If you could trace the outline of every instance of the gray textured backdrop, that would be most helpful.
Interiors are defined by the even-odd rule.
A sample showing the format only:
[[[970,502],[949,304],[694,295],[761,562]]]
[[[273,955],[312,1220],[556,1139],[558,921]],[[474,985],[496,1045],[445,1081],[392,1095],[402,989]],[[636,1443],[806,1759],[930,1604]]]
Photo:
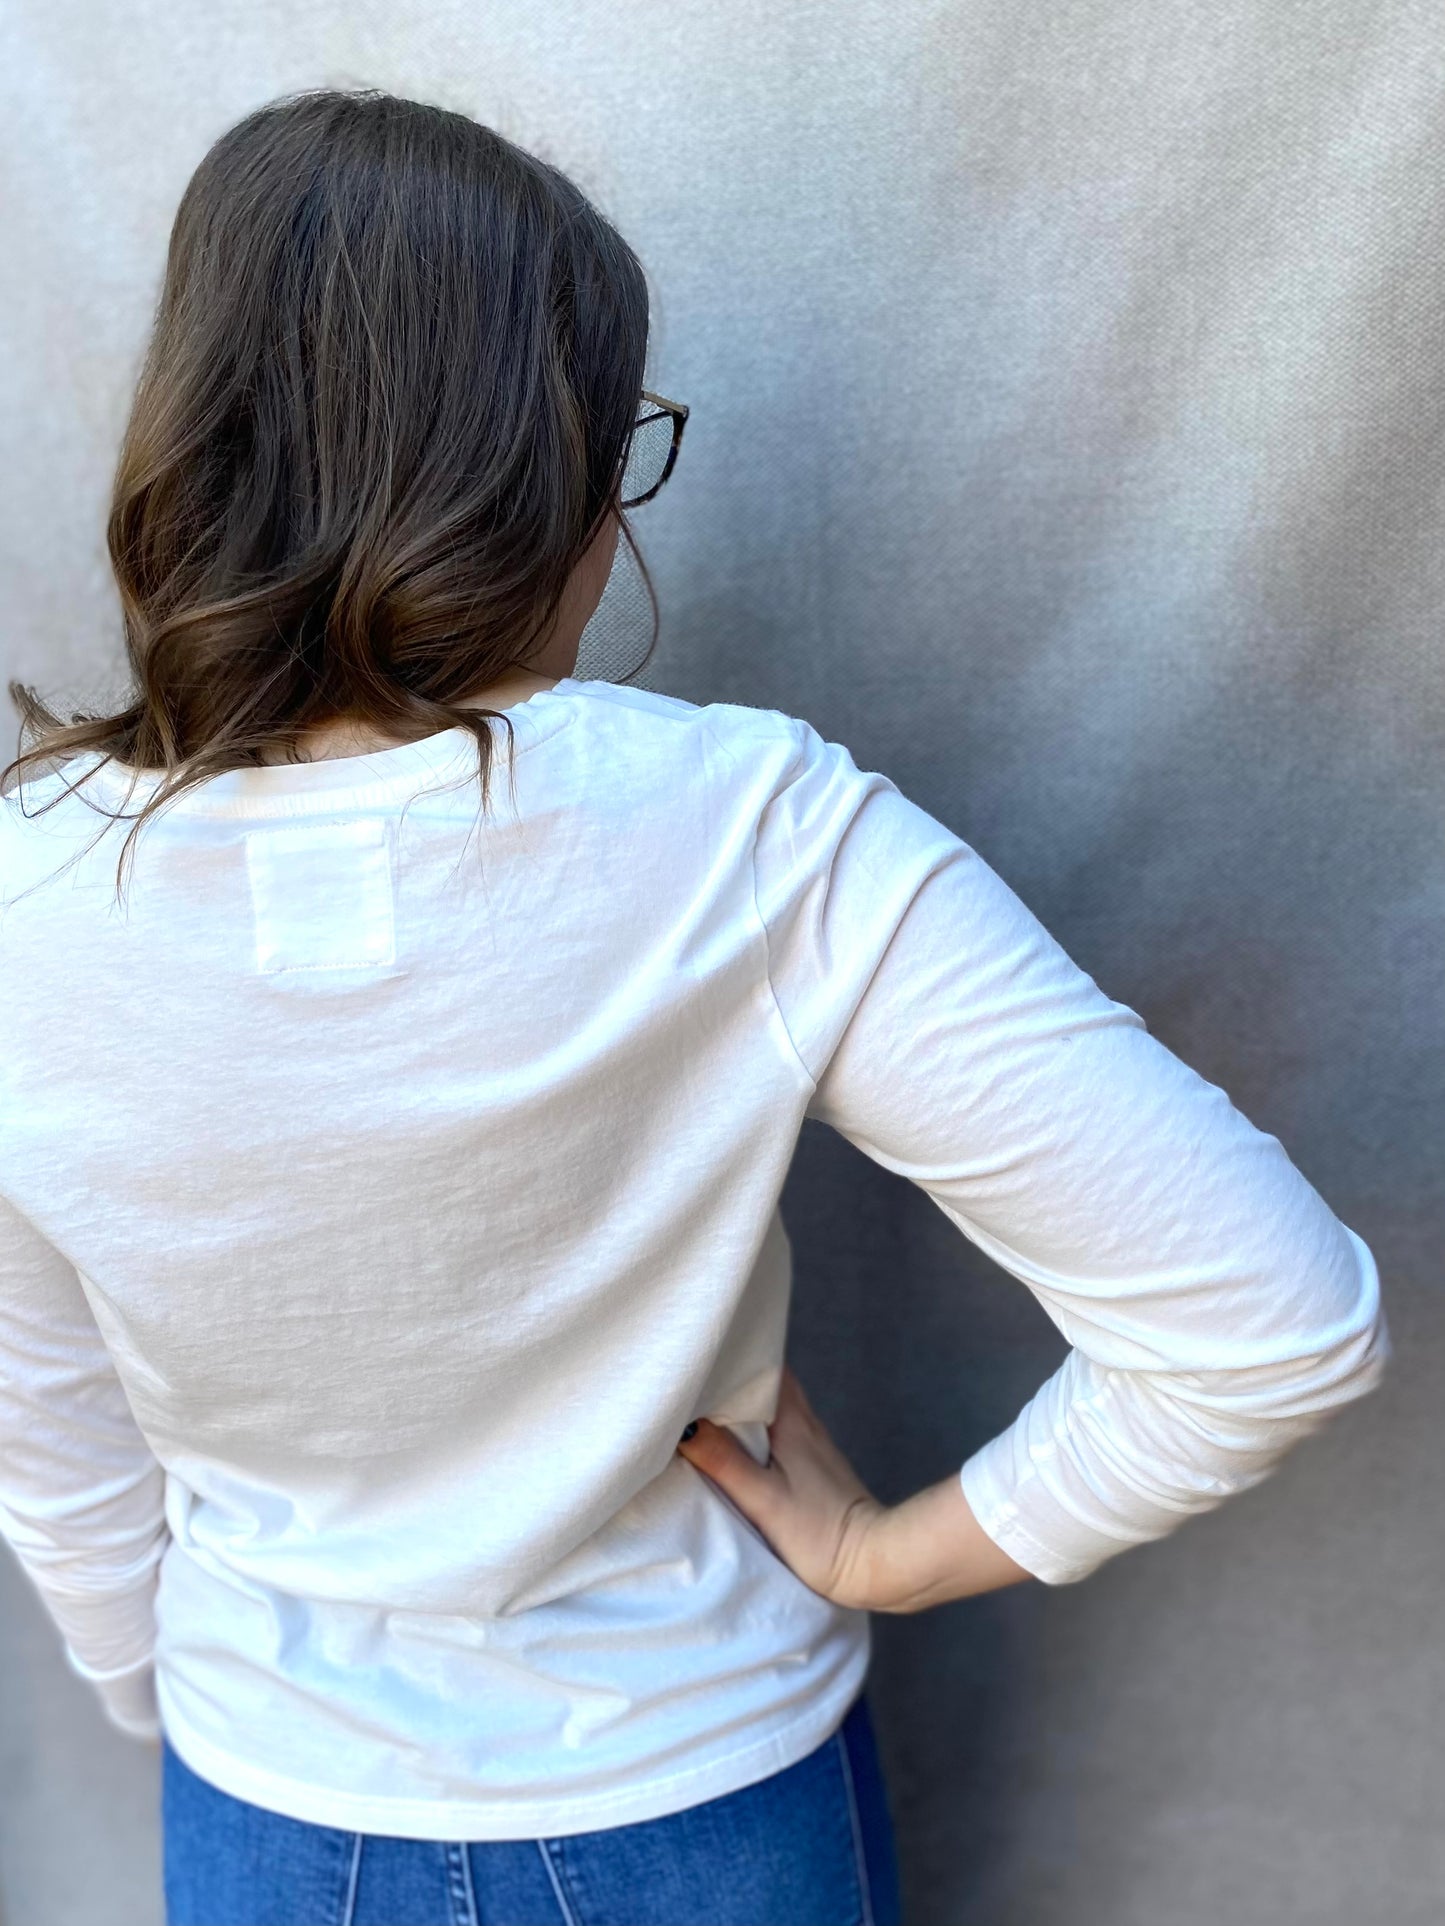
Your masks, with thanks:
[[[666,627],[647,685],[801,713],[977,845],[1088,970],[1285,1147],[1379,1258],[1398,1356],[1390,1381],[1254,1493],[1074,1588],[1019,1590],[877,1625],[874,1699],[898,1818],[911,1926],[1435,1926],[1445,1912],[1437,1378],[1445,1350],[1439,1281],[1445,943],[1440,670],[1444,24],[1437,6],[1321,0],[1147,0],[765,5],[766,0],[384,5],[10,3],[4,19],[0,672],[87,699],[115,686],[117,621],[101,540],[106,489],[177,197],[209,140],[253,104],[298,84],[372,82],[473,111],[571,170],[639,247],[657,295],[651,382],[694,408],[677,477],[636,523],[656,570]],[[799,1270],[793,1357],[822,1411],[883,1497],[941,1477],[1013,1414],[1062,1354],[1054,1327],[916,1191],[809,1124],[784,1200]],[[0,1889],[9,1926],[157,1920],[156,1788],[148,1757],[103,1727],[11,1564],[1,1564]],[[637,615],[621,582],[602,613],[623,625]]]

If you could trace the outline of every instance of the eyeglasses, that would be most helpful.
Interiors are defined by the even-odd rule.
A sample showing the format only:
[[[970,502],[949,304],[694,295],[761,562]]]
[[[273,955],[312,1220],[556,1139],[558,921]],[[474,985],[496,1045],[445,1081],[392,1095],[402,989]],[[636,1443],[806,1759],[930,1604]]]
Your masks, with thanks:
[[[675,465],[689,411],[688,407],[647,391],[642,391],[643,410],[635,422],[628,446],[622,481],[621,508],[630,510],[652,499],[668,479]]]

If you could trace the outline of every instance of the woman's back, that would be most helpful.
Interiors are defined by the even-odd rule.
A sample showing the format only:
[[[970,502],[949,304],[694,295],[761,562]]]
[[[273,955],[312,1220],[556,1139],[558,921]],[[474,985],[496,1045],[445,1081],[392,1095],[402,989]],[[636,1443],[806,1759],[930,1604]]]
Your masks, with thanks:
[[[111,905],[117,836],[78,795],[33,819],[6,812],[0,959],[9,1100],[0,1112],[0,1195],[77,1270],[141,1431],[164,1468],[171,1536],[157,1600],[160,1708],[177,1749],[240,1796],[271,1798],[321,1822],[477,1837],[566,1830],[665,1811],[680,1774],[699,1798],[802,1755],[844,1711],[867,1665],[867,1620],[811,1593],[674,1445],[694,1414],[732,1422],[763,1458],[785,1341],[791,1261],[776,1203],[812,1087],[773,1004],[754,864],[760,820],[799,755],[800,726],[778,713],[679,700],[570,678],[508,711],[517,731],[515,794],[476,839],[475,745],[463,730],[367,756],[228,773],[184,797],[146,827],[125,910]],[[109,806],[135,807],[114,766],[89,779]]]

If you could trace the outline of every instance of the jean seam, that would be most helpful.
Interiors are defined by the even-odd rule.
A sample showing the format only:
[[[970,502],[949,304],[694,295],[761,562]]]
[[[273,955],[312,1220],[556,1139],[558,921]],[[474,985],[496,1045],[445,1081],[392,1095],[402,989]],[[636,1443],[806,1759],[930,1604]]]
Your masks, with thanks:
[[[861,1822],[857,1802],[853,1776],[846,1738],[841,1727],[835,1736],[845,1787],[862,1910],[859,1926],[875,1926],[870,1880],[863,1843]]]
[[[359,1874],[364,1835],[358,1831],[353,1837],[354,1842],[340,1926],[353,1926],[355,1908],[359,1884]]]
[[[479,1926],[468,1852],[464,1842],[447,1842],[444,1849],[447,1874],[448,1895],[451,1906],[453,1926]]]
[[[540,1840],[536,1842],[566,1926],[581,1926],[570,1904],[546,1841]]]

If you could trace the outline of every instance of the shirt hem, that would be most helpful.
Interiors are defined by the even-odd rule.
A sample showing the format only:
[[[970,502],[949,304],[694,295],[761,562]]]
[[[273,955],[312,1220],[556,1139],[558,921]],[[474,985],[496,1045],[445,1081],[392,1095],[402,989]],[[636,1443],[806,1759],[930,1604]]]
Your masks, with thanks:
[[[714,1760],[617,1789],[565,1801],[508,1798],[504,1800],[414,1799],[356,1795],[300,1783],[238,1760],[194,1733],[162,1706],[163,1735],[184,1764],[223,1793],[284,1816],[345,1831],[441,1841],[484,1842],[559,1837],[657,1819],[749,1786],[802,1760],[835,1732],[866,1685],[872,1641],[864,1638],[839,1687],[764,1738]]]

